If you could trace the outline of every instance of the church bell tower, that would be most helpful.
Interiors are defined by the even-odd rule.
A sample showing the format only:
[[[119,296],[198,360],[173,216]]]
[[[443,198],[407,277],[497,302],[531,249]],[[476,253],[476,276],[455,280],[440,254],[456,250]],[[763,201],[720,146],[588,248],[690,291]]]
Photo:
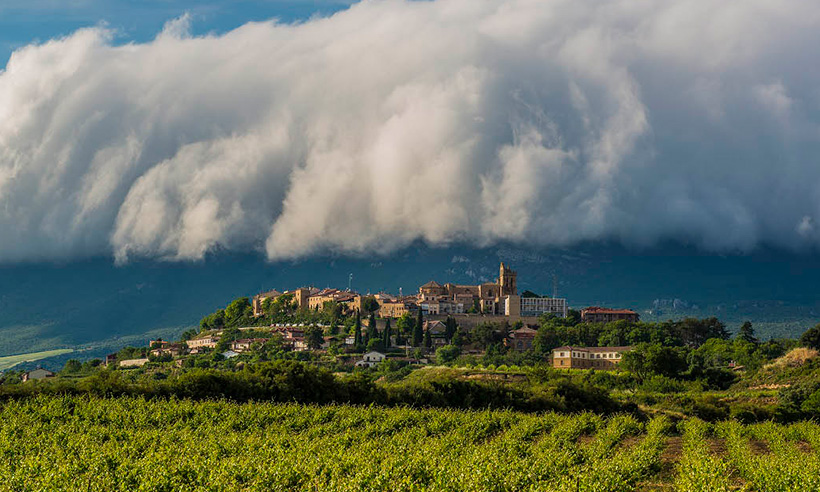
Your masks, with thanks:
[[[503,261],[500,265],[500,272],[498,282],[500,290],[500,296],[517,295],[517,273],[504,265]]]

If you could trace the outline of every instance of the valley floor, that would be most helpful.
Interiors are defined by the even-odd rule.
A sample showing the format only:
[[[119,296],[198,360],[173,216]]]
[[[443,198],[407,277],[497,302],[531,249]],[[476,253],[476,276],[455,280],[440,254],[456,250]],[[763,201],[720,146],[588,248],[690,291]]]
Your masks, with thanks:
[[[71,349],[57,349],[45,351],[28,353],[0,357],[0,371],[8,369],[24,362],[32,362],[69,353],[74,351]]]
[[[329,405],[325,406],[163,399],[39,396],[6,401],[0,411],[0,491],[56,490],[227,491],[243,490],[418,491],[485,491],[558,490],[574,491],[693,490],[820,490],[820,426],[812,423],[743,425],[731,420],[711,425],[694,418],[675,425],[665,416],[642,422],[624,414],[605,418],[591,414],[521,413],[509,411],[469,411]]]

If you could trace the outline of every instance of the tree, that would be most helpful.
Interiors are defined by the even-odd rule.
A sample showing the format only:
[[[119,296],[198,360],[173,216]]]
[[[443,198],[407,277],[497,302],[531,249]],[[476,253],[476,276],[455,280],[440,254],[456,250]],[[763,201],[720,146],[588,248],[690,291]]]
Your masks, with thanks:
[[[415,321],[409,313],[404,313],[397,321],[397,338],[396,342],[402,345],[407,343],[407,339],[412,337],[415,325]]]
[[[362,346],[361,327],[361,316],[359,311],[357,309],[356,313],[356,317],[354,327],[354,346],[358,348],[358,347]]]
[[[379,333],[378,331],[376,318],[374,312],[371,312],[369,318],[368,322],[367,337],[365,341],[366,345],[370,340],[374,340],[379,338]]]
[[[368,352],[371,351],[379,351],[383,350],[383,343],[381,339],[377,338],[374,338],[369,340],[367,344],[366,349]]]
[[[386,321],[384,330],[382,336],[383,344],[384,348],[389,348],[391,345],[391,322],[389,318]]]
[[[456,332],[458,327],[456,321],[452,316],[448,316],[445,322],[445,338],[448,343],[451,343],[452,339]]]
[[[322,329],[314,325],[310,325],[305,332],[305,340],[308,348],[314,350],[321,349],[322,345],[324,342],[323,333]]]
[[[755,336],[755,332],[751,322],[747,321],[741,325],[737,337],[750,343],[757,344],[760,342]]]
[[[415,325],[413,330],[412,345],[416,347],[420,346],[423,340],[424,333],[423,332],[423,314],[420,308],[418,312]]]
[[[234,300],[225,308],[225,325],[231,327],[238,327],[248,323],[253,311],[248,297],[242,297]]]
[[[201,331],[211,330],[224,328],[225,324],[225,311],[221,309],[205,317],[200,321],[200,325]]]
[[[191,339],[197,335],[197,331],[194,329],[190,329],[185,331],[181,334],[180,339],[182,341],[190,340]]]
[[[67,374],[71,374],[80,372],[82,368],[82,365],[79,360],[75,359],[69,359],[65,364],[64,368],[63,368],[62,372]]]
[[[697,347],[703,344],[707,340],[711,338],[728,339],[729,333],[724,325],[718,318],[713,317],[704,319],[687,318],[674,324],[674,326],[684,344],[693,347]]]
[[[473,338],[484,350],[497,341],[496,338],[496,326],[492,323],[488,322],[484,322],[477,325],[473,331]]]
[[[432,348],[432,341],[431,334],[429,329],[424,332],[424,345],[428,350]]]
[[[453,345],[446,345],[437,349],[435,355],[437,364],[442,365],[446,364],[453,361],[457,359],[460,354],[460,347]]]
[[[656,344],[647,344],[643,343],[636,346],[633,350],[626,352],[622,355],[621,367],[633,373],[638,382],[643,382],[649,375],[658,374],[669,377],[676,377],[688,367],[680,348],[666,347]]]
[[[362,308],[365,312],[372,313],[378,310],[380,305],[378,301],[376,300],[374,296],[367,296],[362,298],[361,305]]]
[[[820,350],[820,324],[818,324],[812,328],[808,330],[801,336],[799,341],[801,346],[815,349]]]

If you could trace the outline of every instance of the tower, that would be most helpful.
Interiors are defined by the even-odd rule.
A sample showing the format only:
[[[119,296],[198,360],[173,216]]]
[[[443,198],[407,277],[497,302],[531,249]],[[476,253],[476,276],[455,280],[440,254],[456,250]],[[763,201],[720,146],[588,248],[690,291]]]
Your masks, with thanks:
[[[500,292],[500,297],[508,295],[517,295],[517,273],[504,265],[503,261],[500,265],[500,272],[498,281]]]

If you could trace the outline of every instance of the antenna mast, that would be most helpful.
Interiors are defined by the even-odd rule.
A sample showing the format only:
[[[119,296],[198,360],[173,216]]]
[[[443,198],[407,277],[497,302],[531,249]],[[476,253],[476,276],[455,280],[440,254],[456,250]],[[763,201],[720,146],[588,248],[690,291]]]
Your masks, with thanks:
[[[553,284],[553,298],[557,298],[558,296],[558,281],[557,276],[554,272],[552,276]]]
[[[349,275],[348,291],[351,291],[352,285],[353,275],[351,272]]]

